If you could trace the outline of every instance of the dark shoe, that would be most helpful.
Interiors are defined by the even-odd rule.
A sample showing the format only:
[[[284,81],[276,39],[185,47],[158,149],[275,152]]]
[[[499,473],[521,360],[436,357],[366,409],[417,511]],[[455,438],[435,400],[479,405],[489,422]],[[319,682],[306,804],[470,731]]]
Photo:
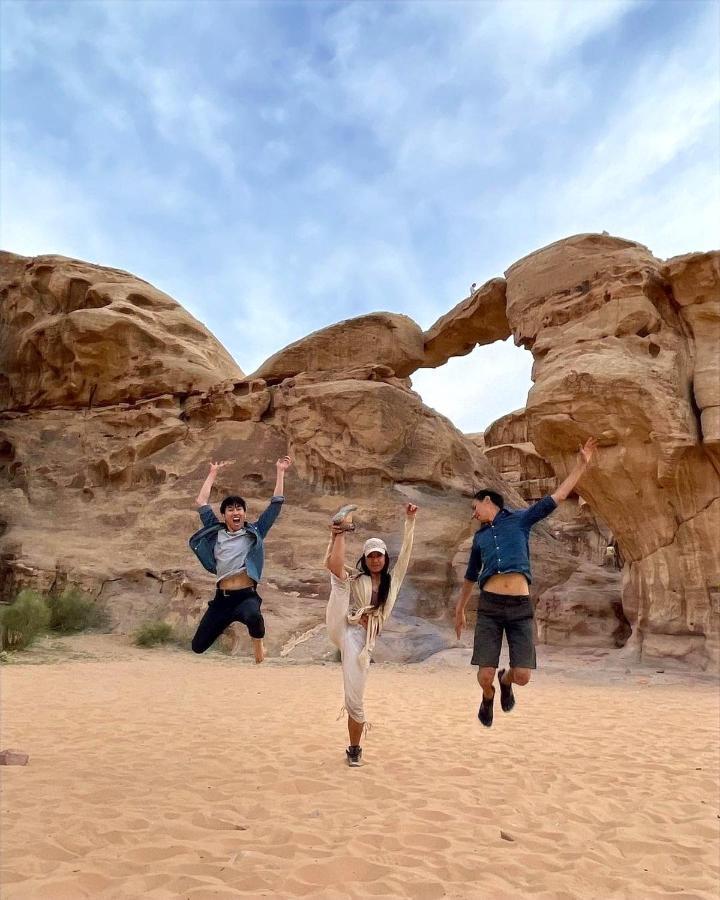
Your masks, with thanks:
[[[494,702],[495,690],[493,687],[493,693],[492,697],[488,699],[483,696],[481,704],[479,708],[478,715],[479,720],[484,727],[491,727],[493,722],[493,708]]]
[[[497,673],[501,696],[500,700],[502,710],[507,713],[513,709],[515,705],[515,701],[512,684],[507,685],[503,683],[502,679],[506,671],[504,668]]]
[[[352,745],[346,749],[346,757],[348,765],[352,767],[357,767],[362,765],[362,751],[361,747],[357,745],[353,746]]]
[[[336,526],[342,526],[344,531],[354,531],[355,527],[352,521],[352,514],[357,508],[357,506],[349,504],[342,507],[332,518],[332,524]]]

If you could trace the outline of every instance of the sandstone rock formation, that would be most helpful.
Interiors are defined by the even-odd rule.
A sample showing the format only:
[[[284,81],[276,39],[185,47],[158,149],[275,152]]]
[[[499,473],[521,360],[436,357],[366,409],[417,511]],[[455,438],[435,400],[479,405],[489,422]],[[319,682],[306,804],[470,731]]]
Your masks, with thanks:
[[[614,534],[625,559],[622,609],[633,626],[632,644],[646,657],[673,657],[701,665],[720,659],[720,487],[717,419],[720,400],[720,365],[717,352],[720,300],[719,253],[692,254],[662,263],[638,243],[602,235],[578,235],[537,251],[510,267],[506,274],[507,315],[516,343],[532,351],[535,362],[526,411],[530,441],[560,478],[572,467],[577,445],[589,433],[602,440],[598,462],[582,480],[579,491]],[[456,340],[456,352],[463,353],[467,342]]]
[[[419,365],[433,366],[478,344],[505,336],[501,299],[515,339],[536,357],[527,411],[527,440],[560,478],[569,470],[579,441],[591,432],[601,437],[600,459],[579,485],[580,494],[615,534],[626,561],[621,611],[617,608],[604,570],[570,554],[552,533],[552,519],[537,528],[533,544],[539,629],[548,640],[622,642],[628,619],[633,627],[631,644],[649,658],[672,656],[701,666],[718,658],[720,484],[716,422],[720,401],[709,330],[718,324],[718,254],[697,254],[662,263],[639,244],[604,236],[580,235],[534,253],[475,293],[423,335],[408,318],[380,312],[325,329],[278,353],[247,379],[208,332],[168,298],[128,274],[54,257],[0,257],[0,320],[4,326],[0,362],[0,589],[4,598],[26,584],[47,588],[76,583],[107,603],[117,628],[128,630],[144,618],[162,614],[190,630],[213,585],[188,552],[185,540],[197,525],[192,504],[211,457],[235,458],[236,465],[223,471],[215,495],[242,490],[254,515],[271,494],[275,459],[289,449],[297,465],[288,482],[288,504],[270,536],[264,596],[271,653],[323,655],[331,652],[321,633],[327,578],[321,567],[329,513],[350,497],[361,505],[355,553],[367,531],[381,534],[397,550],[404,501],[421,505],[416,552],[394,621],[378,646],[378,657],[415,659],[453,643],[448,612],[470,539],[469,497],[479,483],[494,485],[516,506],[524,500],[491,466],[478,445],[421,402],[406,380]]]
[[[383,312],[379,312],[344,321],[315,332],[281,350],[261,365],[252,377],[264,379],[268,384],[275,384],[301,373],[340,373],[357,372],[358,377],[407,377],[423,363],[424,345],[422,329],[407,316]]]
[[[709,448],[718,440],[711,427],[720,396],[717,379],[709,377],[713,364],[696,369],[698,359],[708,360],[693,341],[689,313],[696,304],[675,299],[672,276],[678,265],[665,267],[644,247],[616,239],[582,236],[553,245],[518,262],[508,272],[508,313],[517,341],[531,347],[535,360],[535,383],[527,402],[529,430],[536,447],[561,477],[570,468],[577,444],[585,434],[597,434],[602,444],[599,462],[582,482],[582,494],[615,534],[626,561],[623,606],[645,654],[718,659],[718,586],[720,582],[720,477]],[[697,300],[704,316],[717,316],[720,292],[717,277],[714,289],[704,288]],[[690,397],[690,385],[702,399],[707,435]]]
[[[193,503],[211,457],[235,458],[236,465],[222,471],[215,497],[241,489],[256,516],[271,494],[275,459],[289,450],[296,462],[287,484],[288,503],[268,540],[268,564],[263,590],[271,654],[333,656],[322,627],[328,579],[322,567],[329,514],[347,497],[360,504],[360,531],[350,546],[357,557],[368,530],[383,535],[394,553],[399,547],[403,505],[410,499],[422,507],[413,565],[392,624],[377,649],[378,658],[415,659],[455,644],[448,614],[455,586],[450,562],[471,533],[469,498],[479,482],[493,485],[517,504],[524,502],[488,464],[479,448],[443,417],[425,407],[404,376],[422,361],[422,331],[407,318],[385,314],[366,316],[319,332],[276,356],[251,377],[243,378],[212,337],[170,300],[129,275],[58,258],[25,259],[6,254],[0,284],[6,335],[6,408],[0,417],[0,589],[5,598],[25,584],[48,590],[75,583],[107,605],[116,628],[129,631],[144,619],[162,615],[190,632],[212,590],[212,581],[187,550],[186,539],[197,526]],[[578,563],[541,527],[536,540],[556,562],[538,575],[537,593],[570,578]],[[60,365],[69,320],[82,320],[81,337],[65,370]],[[179,322],[196,335],[185,370],[182,344],[171,334]],[[47,322],[52,309],[53,341],[36,339],[33,322]],[[149,358],[134,359],[138,333],[153,351]],[[37,359],[30,370],[15,363],[34,346]],[[79,272],[92,289],[68,288]],[[35,288],[39,269],[51,300]],[[99,293],[114,298],[95,315]],[[158,363],[144,381],[142,365]],[[72,310],[62,313],[70,293]]]
[[[693,381],[693,396],[701,415],[700,427],[705,448],[716,455],[720,446],[720,368],[718,364],[720,340],[720,257],[716,252],[680,256],[669,259],[663,268],[663,275],[669,280],[675,302],[680,306],[681,316],[691,330],[694,346]]]
[[[477,289],[449,313],[439,319],[424,335],[424,353],[423,367],[436,367],[444,364],[451,357],[467,355],[477,346],[507,339],[511,333],[507,318],[505,296],[505,283],[503,279],[496,278]]]
[[[527,422],[524,409],[504,415],[489,426],[484,433],[485,455],[506,481],[511,482],[526,501],[534,501],[555,489],[558,483],[552,468],[537,452],[527,435]]]
[[[55,256],[42,256],[31,259],[0,252],[0,326],[3,335],[0,347],[0,409],[14,410],[65,406],[86,407],[134,401],[167,393],[179,394],[206,390],[226,379],[240,380],[244,374],[216,339],[175,301],[146,282],[124,272]]]

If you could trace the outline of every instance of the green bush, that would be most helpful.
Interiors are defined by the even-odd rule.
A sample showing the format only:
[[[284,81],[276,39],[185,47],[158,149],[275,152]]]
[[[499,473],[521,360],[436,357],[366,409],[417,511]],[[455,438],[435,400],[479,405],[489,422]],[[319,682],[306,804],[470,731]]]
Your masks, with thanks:
[[[51,596],[48,600],[50,611],[50,628],[54,631],[64,634],[78,633],[87,629],[100,627],[106,623],[107,617],[103,609],[93,599],[76,588],[67,588],[59,595]]]
[[[50,620],[50,611],[45,599],[39,592],[29,589],[23,589],[18,595],[14,602],[0,610],[0,627],[2,649],[18,650],[27,648],[38,636],[47,630]]]
[[[134,636],[134,641],[136,645],[146,647],[154,646],[158,644],[164,644],[172,641],[174,636],[172,626],[166,622],[162,621],[149,621],[140,626]]]

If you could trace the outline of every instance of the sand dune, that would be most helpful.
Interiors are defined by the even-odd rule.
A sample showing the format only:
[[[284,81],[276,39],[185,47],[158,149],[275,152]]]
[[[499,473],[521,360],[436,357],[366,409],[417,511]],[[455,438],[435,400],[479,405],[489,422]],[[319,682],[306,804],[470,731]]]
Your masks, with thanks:
[[[542,898],[715,898],[719,886],[718,697],[712,682],[602,673],[545,672],[520,695],[516,711],[505,717],[497,707],[494,729],[484,731],[476,721],[477,689],[470,667],[439,661],[410,667],[372,666],[367,705],[375,726],[366,739],[366,765],[359,770],[345,767],[339,666],[270,662],[262,667],[214,653],[203,657],[177,651],[139,651],[114,644],[105,657],[3,667],[2,747],[24,748],[32,755],[28,767],[3,769],[2,846],[3,898],[260,898]]]

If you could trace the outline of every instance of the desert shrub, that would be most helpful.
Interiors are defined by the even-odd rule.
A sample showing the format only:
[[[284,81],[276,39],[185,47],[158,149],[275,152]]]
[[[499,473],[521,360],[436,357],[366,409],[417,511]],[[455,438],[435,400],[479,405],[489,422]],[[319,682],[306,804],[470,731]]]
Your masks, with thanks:
[[[18,650],[27,648],[38,636],[47,630],[50,620],[50,611],[43,595],[33,589],[23,589],[17,596],[14,602],[0,610],[0,630],[2,649]]]
[[[164,644],[172,641],[174,636],[172,626],[166,622],[162,621],[149,621],[142,624],[135,633],[134,638],[135,645],[146,647],[154,646],[158,644]]]
[[[52,596],[48,600],[50,611],[50,628],[54,631],[64,634],[76,633],[92,628],[99,628],[107,623],[107,615],[102,607],[91,598],[78,589],[70,587],[65,589],[61,594]]]

